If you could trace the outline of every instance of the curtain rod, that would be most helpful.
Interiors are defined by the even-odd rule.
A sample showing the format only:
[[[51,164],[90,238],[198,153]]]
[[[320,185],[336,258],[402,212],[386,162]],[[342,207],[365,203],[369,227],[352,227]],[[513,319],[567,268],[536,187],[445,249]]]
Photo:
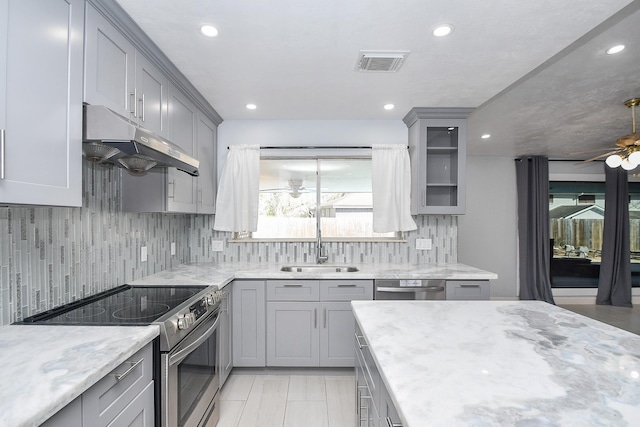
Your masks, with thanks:
[[[268,150],[275,149],[305,149],[372,149],[372,146],[260,146],[259,149],[270,149]],[[407,150],[410,146],[406,146]],[[229,149],[229,146],[226,147]]]

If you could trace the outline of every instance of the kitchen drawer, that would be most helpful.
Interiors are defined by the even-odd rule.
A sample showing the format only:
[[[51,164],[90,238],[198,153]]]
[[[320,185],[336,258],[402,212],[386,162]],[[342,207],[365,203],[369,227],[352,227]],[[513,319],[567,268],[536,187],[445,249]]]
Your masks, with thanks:
[[[83,425],[95,427],[107,426],[152,382],[153,362],[152,344],[149,344],[130,357],[123,363],[108,374],[83,394],[82,407]],[[120,375],[120,380],[116,379]]]
[[[319,301],[319,280],[273,280],[271,281],[267,281],[267,293],[266,297],[267,301]]]
[[[446,300],[490,300],[490,285],[489,281],[446,281]]]
[[[320,301],[341,301],[364,300],[373,300],[373,281],[369,280],[322,280],[320,283]]]

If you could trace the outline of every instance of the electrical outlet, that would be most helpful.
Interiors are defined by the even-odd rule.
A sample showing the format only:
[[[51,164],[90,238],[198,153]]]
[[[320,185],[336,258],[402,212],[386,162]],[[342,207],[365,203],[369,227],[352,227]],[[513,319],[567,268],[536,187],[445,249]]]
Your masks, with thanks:
[[[141,248],[140,257],[140,261],[142,262],[146,262],[147,260],[147,248],[146,246],[142,246]]]
[[[224,245],[223,247],[224,241],[220,240],[212,240],[211,243],[211,250],[215,252],[219,252],[223,251]]]
[[[176,254],[176,246],[175,242],[171,242],[170,247],[170,254],[171,256],[175,256]]]
[[[432,248],[432,240],[430,239],[416,239],[416,249],[419,250],[431,250]]]

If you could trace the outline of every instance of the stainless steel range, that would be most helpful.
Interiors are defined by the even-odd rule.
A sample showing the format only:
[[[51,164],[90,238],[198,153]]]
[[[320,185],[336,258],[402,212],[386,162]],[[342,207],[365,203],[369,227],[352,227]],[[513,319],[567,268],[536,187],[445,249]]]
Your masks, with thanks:
[[[218,403],[219,399],[218,322],[218,314],[222,293],[217,286],[163,286],[159,287],[124,285],[25,319],[22,323],[57,325],[146,325],[155,324],[161,328],[156,359],[156,394],[159,398],[156,413],[156,425],[164,427],[194,427],[215,426],[219,417]]]

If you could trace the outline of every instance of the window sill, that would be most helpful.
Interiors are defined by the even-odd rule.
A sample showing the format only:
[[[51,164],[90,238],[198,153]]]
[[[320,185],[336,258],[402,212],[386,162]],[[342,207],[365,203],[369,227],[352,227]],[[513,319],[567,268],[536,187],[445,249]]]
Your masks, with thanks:
[[[287,238],[245,238],[243,239],[229,239],[228,243],[316,243],[316,238],[301,238],[297,239]],[[391,238],[322,238],[322,243],[335,243],[333,242],[342,243],[407,243],[407,239]]]

